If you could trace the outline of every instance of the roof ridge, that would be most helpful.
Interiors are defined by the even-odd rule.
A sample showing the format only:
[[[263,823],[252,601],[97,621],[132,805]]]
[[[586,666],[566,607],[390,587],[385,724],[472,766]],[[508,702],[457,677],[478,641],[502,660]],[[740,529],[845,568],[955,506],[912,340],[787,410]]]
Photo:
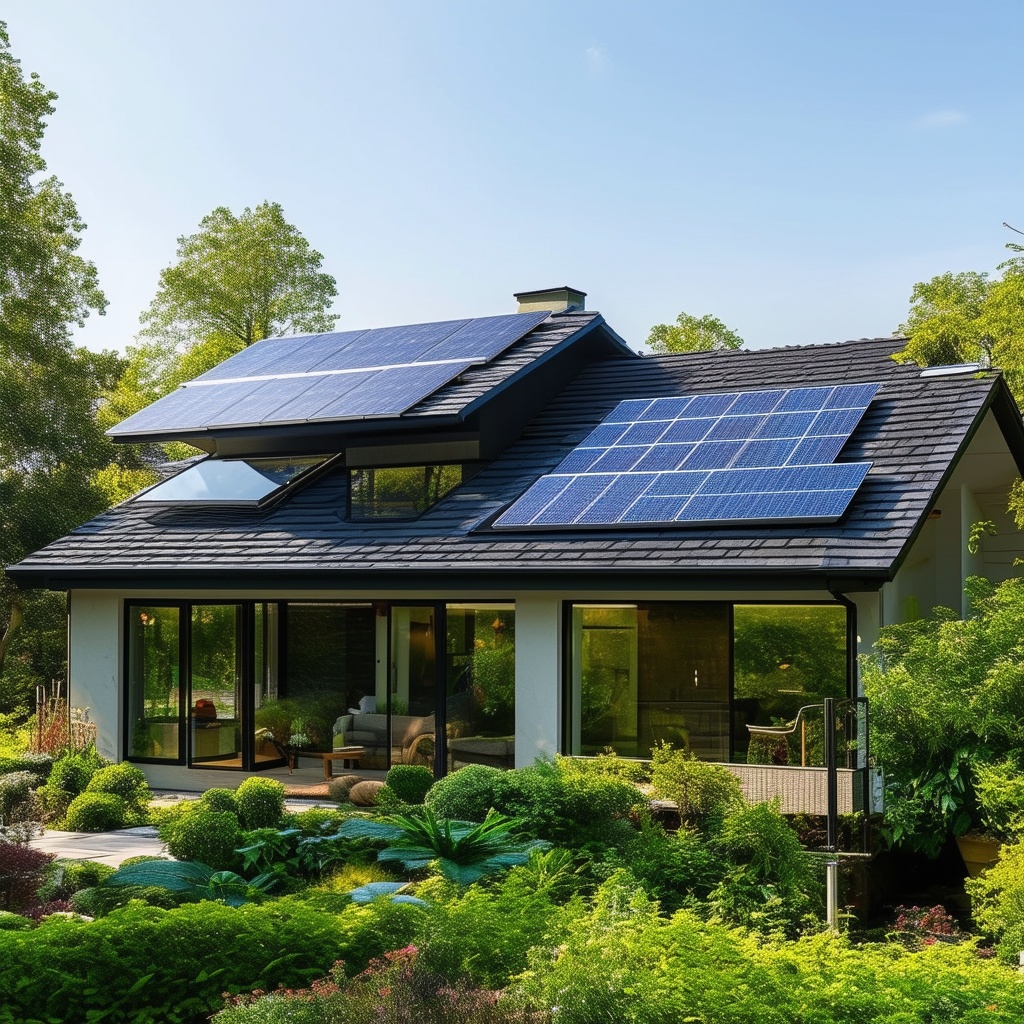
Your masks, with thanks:
[[[886,336],[882,337],[851,339],[828,342],[801,343],[757,348],[745,348],[675,353],[644,353],[643,358],[650,361],[661,360],[673,360],[681,358],[738,357],[785,351],[805,351],[809,349],[836,349],[847,346],[890,343],[903,344],[910,340],[904,336]]]

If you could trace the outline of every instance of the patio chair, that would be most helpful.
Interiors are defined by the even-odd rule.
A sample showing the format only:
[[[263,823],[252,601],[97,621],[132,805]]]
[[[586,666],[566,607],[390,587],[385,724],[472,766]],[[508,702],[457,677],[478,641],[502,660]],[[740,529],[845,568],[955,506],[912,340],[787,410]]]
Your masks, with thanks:
[[[788,736],[794,734],[799,726],[801,739],[801,767],[806,767],[806,721],[805,712],[815,709],[823,708],[822,703],[800,707],[796,716],[792,722],[777,726],[770,726],[747,724],[746,728],[751,735],[758,735],[776,737]]]

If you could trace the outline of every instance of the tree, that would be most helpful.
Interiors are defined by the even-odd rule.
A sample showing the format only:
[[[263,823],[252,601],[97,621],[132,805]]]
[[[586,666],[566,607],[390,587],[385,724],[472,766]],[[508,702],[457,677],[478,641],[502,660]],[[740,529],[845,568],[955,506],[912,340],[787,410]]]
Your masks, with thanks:
[[[144,336],[187,349],[210,338],[233,339],[243,347],[271,336],[290,333],[311,333],[331,330],[337,318],[326,311],[337,292],[335,278],[319,271],[323,258],[293,225],[286,222],[280,204],[265,202],[236,216],[227,207],[219,207],[201,220],[198,233],[178,238],[177,263],[161,272],[158,292],[142,319]]]
[[[81,326],[91,311],[103,313],[106,304],[94,265],[76,254],[84,226],[72,198],[55,177],[37,178],[47,168],[39,153],[47,116],[53,113],[56,94],[46,89],[35,73],[25,80],[18,60],[11,55],[6,25],[0,21],[0,673],[24,617],[29,598],[2,572],[2,567],[63,534],[105,506],[102,494],[92,483],[92,474],[110,460],[110,449],[92,415],[102,386],[109,386],[119,367],[116,355],[89,353],[72,345],[72,326]]]
[[[646,343],[654,353],[673,353],[696,352],[739,349],[743,344],[743,339],[712,314],[696,317],[681,311],[674,325],[660,324],[652,327]]]

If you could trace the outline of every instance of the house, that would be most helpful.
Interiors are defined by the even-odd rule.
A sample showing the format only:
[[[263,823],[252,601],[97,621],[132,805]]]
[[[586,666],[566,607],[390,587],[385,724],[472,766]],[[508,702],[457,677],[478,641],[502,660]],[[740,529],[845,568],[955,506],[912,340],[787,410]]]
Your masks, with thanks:
[[[645,756],[659,739],[688,745],[698,756],[720,762],[820,764],[821,721],[782,736],[769,730],[829,696],[839,700],[850,737],[864,724],[857,697],[857,656],[870,651],[881,625],[916,617],[938,604],[960,610],[965,576],[1006,577],[1020,548],[1004,512],[1007,490],[1024,467],[1022,419],[1000,374],[971,367],[921,368],[894,363],[895,338],[763,350],[640,357],[571,288],[519,294],[520,312],[503,316],[259,342],[112,429],[118,442],[185,440],[209,455],[8,569],[20,584],[69,591],[71,701],[91,708],[104,756],[138,761],[156,787],[224,784],[224,771],[254,772],[282,765],[283,749],[362,745],[364,768],[411,761],[447,771],[467,763],[524,764],[551,752]],[[998,534],[968,548],[971,525],[986,519],[1000,524]],[[863,744],[848,766],[863,767]]]

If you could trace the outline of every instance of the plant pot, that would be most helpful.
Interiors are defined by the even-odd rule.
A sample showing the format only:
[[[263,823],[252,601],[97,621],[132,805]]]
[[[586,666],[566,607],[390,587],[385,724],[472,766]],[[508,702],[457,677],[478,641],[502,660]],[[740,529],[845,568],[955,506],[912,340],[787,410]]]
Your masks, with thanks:
[[[990,836],[971,833],[957,838],[957,844],[962,858],[970,876],[977,877],[981,872],[995,864],[999,857],[1000,841]]]

